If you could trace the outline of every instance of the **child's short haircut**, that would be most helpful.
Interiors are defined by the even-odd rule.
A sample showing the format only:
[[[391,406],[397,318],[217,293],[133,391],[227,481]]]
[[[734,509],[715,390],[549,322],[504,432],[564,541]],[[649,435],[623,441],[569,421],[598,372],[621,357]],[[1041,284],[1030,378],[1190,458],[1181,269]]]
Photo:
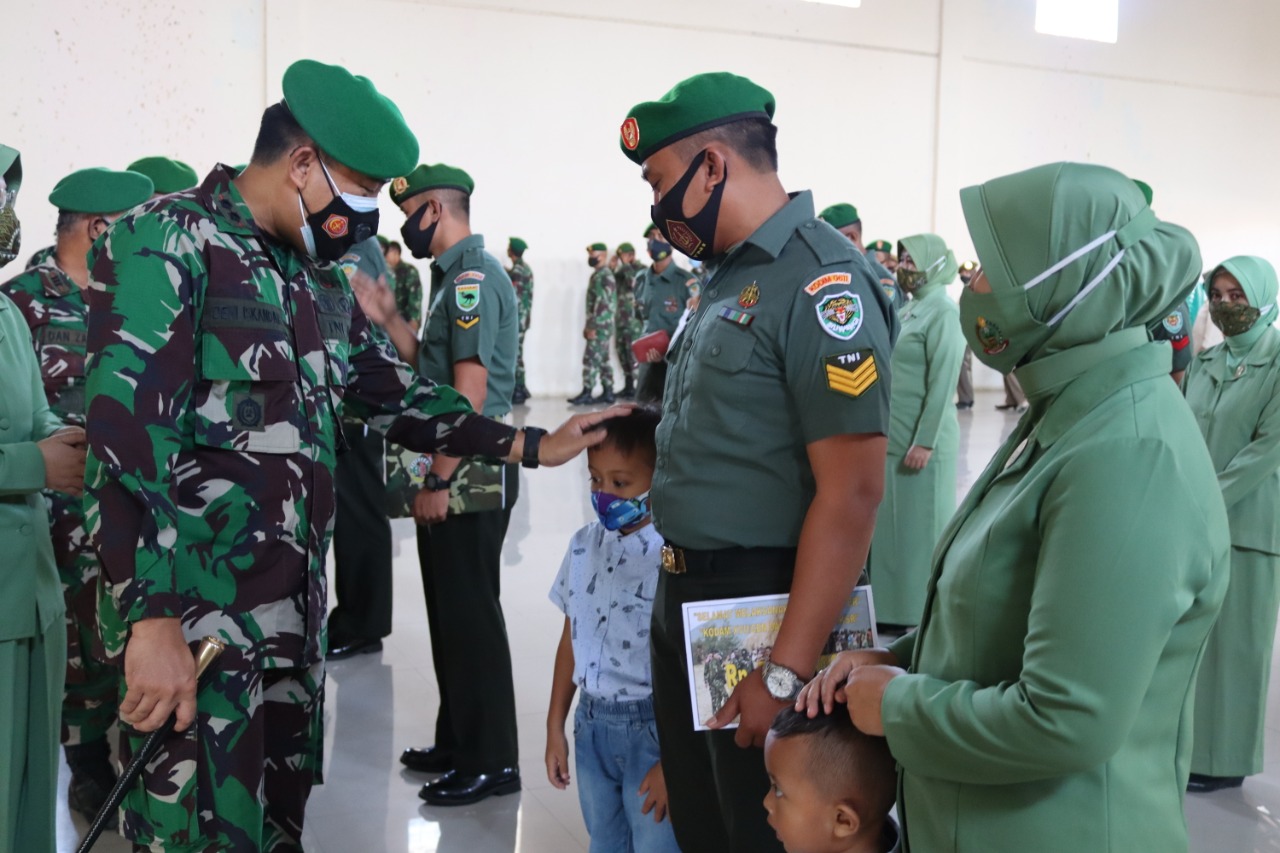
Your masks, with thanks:
[[[630,456],[638,451],[642,452],[652,462],[656,460],[656,430],[662,415],[657,408],[646,405],[635,407],[630,414],[612,418],[600,423],[607,431],[607,436],[600,446],[611,446],[625,456]]]
[[[864,823],[879,822],[887,816],[896,799],[896,767],[885,739],[864,734],[853,725],[845,706],[837,704],[830,715],[820,712],[813,718],[789,705],[778,714],[770,729],[776,739],[802,737],[806,738],[808,775],[816,788],[835,799],[851,802]]]

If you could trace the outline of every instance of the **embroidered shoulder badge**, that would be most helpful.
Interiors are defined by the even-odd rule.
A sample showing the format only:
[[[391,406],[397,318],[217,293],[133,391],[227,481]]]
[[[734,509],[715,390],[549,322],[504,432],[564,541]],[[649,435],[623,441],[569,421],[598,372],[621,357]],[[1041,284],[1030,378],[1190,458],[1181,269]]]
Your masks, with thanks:
[[[978,317],[975,331],[985,353],[989,355],[995,355],[1003,352],[1009,346],[1009,341],[995,323],[989,321],[984,317]]]
[[[863,311],[860,297],[848,290],[822,298],[815,307],[820,324],[826,333],[839,340],[846,341],[852,339],[860,329],[863,322]]]
[[[815,279],[805,286],[804,290],[807,295],[814,295],[824,288],[831,285],[847,285],[851,283],[851,275],[846,272],[841,272],[837,273],[829,273]]]
[[[878,368],[872,349],[862,349],[824,358],[825,377],[829,389],[846,396],[858,398],[878,382]]]
[[[459,309],[465,312],[471,312],[477,307],[479,302],[480,286],[477,282],[469,284],[458,284],[455,289],[455,295],[456,303]]]
[[[474,281],[479,282],[485,280],[485,274],[477,270],[469,270],[461,273],[454,279],[454,283],[458,284],[469,281]]]
[[[1184,321],[1181,313],[1175,312],[1164,319],[1162,324],[1165,330],[1171,335],[1178,335],[1184,329]]]

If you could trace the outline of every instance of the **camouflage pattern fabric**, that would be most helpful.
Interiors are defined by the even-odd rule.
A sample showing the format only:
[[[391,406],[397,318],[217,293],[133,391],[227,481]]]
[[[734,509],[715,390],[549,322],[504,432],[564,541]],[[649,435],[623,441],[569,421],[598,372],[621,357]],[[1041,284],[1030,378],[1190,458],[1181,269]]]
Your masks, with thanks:
[[[422,321],[422,285],[419,271],[412,265],[402,260],[392,269],[393,287],[397,311],[405,320],[419,326]]]
[[[287,675],[259,670],[311,670],[324,658],[326,603],[324,561],[332,531],[336,448],[341,411],[361,419],[403,447],[500,458],[509,455],[515,430],[475,414],[457,391],[415,379],[386,338],[360,311],[343,274],[265,236],[233,184],[229,168],[219,165],[199,188],[151,200],[120,218],[91,252],[87,392],[89,454],[86,469],[85,517],[110,595],[99,618],[124,624],[151,617],[178,617],[190,642],[211,633],[230,644],[218,667],[250,681],[226,695],[239,698],[260,677],[266,686]],[[319,728],[318,705],[310,692],[288,686],[278,704],[298,706],[291,711],[262,715],[267,753],[235,743],[236,725],[258,725],[254,707],[199,708],[203,715],[240,715],[203,730],[183,769],[223,785],[228,774],[267,774],[264,787],[246,783],[245,790],[266,794],[230,813],[199,806],[198,833],[215,836],[228,819],[246,833],[288,833],[287,825],[301,825],[312,765],[271,758]],[[124,823],[127,832],[141,833],[155,810],[181,810],[195,833],[191,801],[181,801],[158,763],[132,793]],[[109,656],[122,654],[124,634],[104,638]],[[235,755],[234,766],[218,765],[224,755]]]
[[[617,309],[617,288],[615,276],[608,268],[603,266],[594,270],[589,281],[586,299],[586,329],[595,331],[595,338],[586,341],[583,364],[583,383],[585,388],[593,390],[598,380],[605,391],[612,391],[613,377],[610,361],[610,340],[613,336]]]
[[[69,746],[105,738],[116,717],[120,669],[105,662],[97,627],[99,565],[85,530],[81,500],[48,490],[43,493],[49,512],[53,550],[65,598],[68,641],[61,742]],[[67,423],[84,425],[84,392],[88,310],[80,290],[50,258],[0,286],[0,290],[12,299],[30,328],[46,395],[52,411]]]
[[[26,265],[26,269],[32,269],[45,264],[53,259],[56,253],[56,246],[47,246],[35,252],[28,260]]]
[[[396,445],[387,444],[386,457],[386,513],[390,519],[412,517],[413,505],[416,494],[422,489],[426,474],[430,469],[432,459],[431,455],[405,449]]]
[[[525,336],[530,324],[534,282],[533,269],[521,258],[507,271],[517,295],[519,318],[519,339],[516,374],[517,387],[526,388],[526,379],[524,357],[524,346]]]
[[[620,264],[615,276],[617,290],[616,349],[627,385],[634,386],[638,366],[631,346],[643,333],[643,321],[640,317],[637,302],[636,286],[639,275],[647,268],[636,260],[628,264]]]

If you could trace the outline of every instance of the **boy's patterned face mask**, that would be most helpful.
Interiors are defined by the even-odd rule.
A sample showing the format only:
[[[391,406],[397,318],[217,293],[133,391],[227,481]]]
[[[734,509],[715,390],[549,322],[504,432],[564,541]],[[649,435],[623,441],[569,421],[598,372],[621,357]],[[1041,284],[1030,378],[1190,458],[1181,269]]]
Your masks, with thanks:
[[[624,498],[602,491],[590,493],[592,504],[603,526],[610,531],[616,531],[635,524],[650,515],[649,491],[635,498]]]

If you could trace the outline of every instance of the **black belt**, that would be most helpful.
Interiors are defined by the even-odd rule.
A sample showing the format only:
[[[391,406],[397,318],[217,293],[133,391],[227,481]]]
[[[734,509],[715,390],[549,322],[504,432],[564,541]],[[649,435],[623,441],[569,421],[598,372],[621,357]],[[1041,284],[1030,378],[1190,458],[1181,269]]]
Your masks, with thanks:
[[[26,494],[12,494],[10,495],[4,495],[0,496],[0,504],[26,504]]]
[[[700,573],[725,568],[769,568],[785,562],[794,563],[797,548],[787,547],[731,547],[719,549],[687,549],[668,543],[661,548],[662,567],[667,573],[679,575],[691,572]]]

